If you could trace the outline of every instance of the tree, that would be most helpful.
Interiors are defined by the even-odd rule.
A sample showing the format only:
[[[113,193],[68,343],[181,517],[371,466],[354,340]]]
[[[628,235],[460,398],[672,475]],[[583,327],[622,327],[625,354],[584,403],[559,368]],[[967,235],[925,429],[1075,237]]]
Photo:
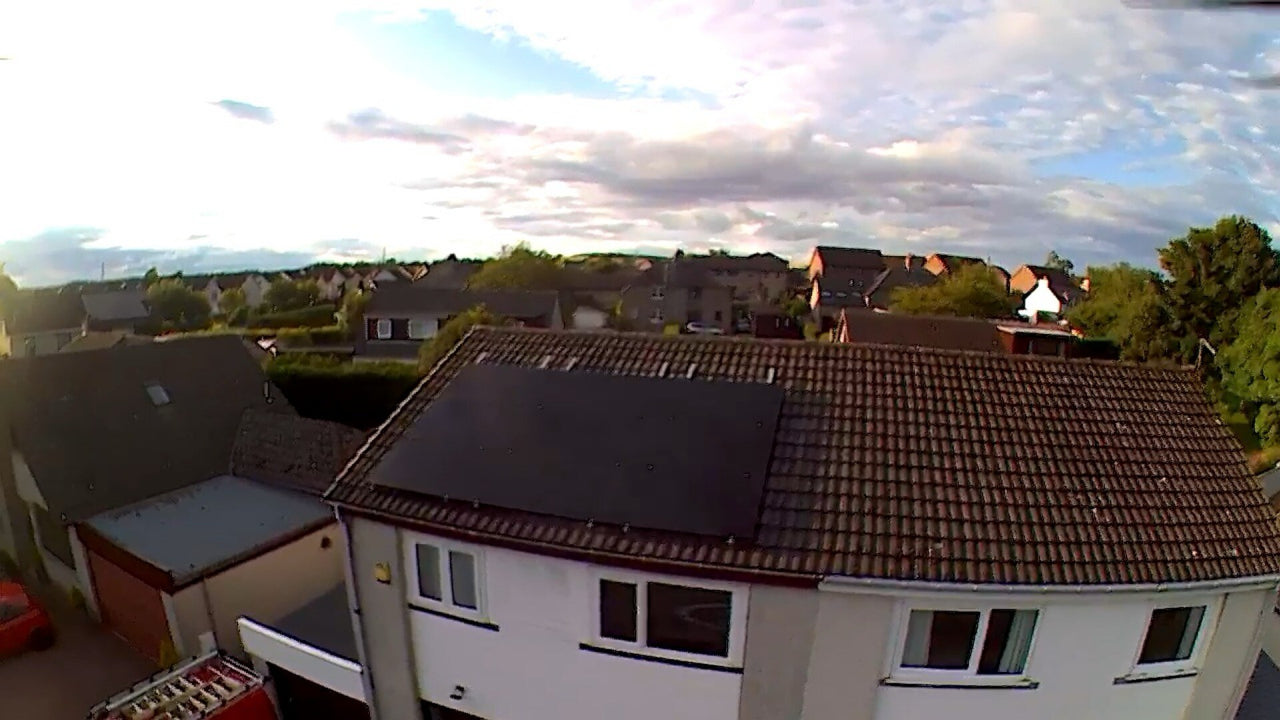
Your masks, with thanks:
[[[784,300],[781,305],[783,313],[787,316],[798,320],[808,316],[811,312],[811,308],[808,301],[803,297],[795,296]]]
[[[319,305],[321,298],[321,292],[316,281],[308,279],[295,281],[282,278],[272,282],[270,286],[264,295],[264,303],[271,312],[285,312],[303,309]]]
[[[16,307],[19,295],[19,290],[17,284],[5,271],[5,267],[4,263],[0,263],[0,320],[11,320]]]
[[[985,318],[1002,318],[1011,317],[1019,299],[1008,293],[1003,283],[987,265],[975,263],[963,266],[943,277],[941,281],[929,286],[894,288],[891,297],[891,311],[917,315],[942,315]]]
[[[354,338],[356,331],[360,328],[365,310],[369,299],[369,294],[356,290],[348,292],[344,297],[339,312],[339,324],[348,337]]]
[[[235,287],[222,292],[218,300],[218,309],[224,315],[229,317],[236,314],[242,308],[247,307],[247,298],[243,288]]]
[[[1262,289],[1280,285],[1280,256],[1272,246],[1268,233],[1254,222],[1238,215],[1221,218],[1213,228],[1190,228],[1185,236],[1173,239],[1159,253],[1160,265],[1168,276],[1165,295],[1172,321],[1170,332],[1178,340],[1178,356],[1186,362],[1194,358],[1199,338],[1207,339],[1215,348],[1229,344],[1236,338],[1236,319],[1242,307]]]
[[[146,272],[143,277],[143,288],[149,288],[158,282],[160,278],[157,268],[151,267]]]
[[[1055,251],[1051,250],[1048,254],[1044,263],[1044,267],[1058,270],[1069,275],[1073,273],[1074,269],[1074,263],[1070,260],[1060,255]]]
[[[1260,440],[1268,446],[1280,443],[1280,288],[1261,291],[1242,308],[1237,320],[1238,338],[1218,351],[1216,362],[1222,377],[1222,387],[1228,396],[1226,404],[1242,411]]]
[[[514,246],[504,247],[499,256],[484,263],[468,282],[468,289],[496,289],[551,290],[558,289],[561,284],[563,265],[561,258],[542,251],[535,251],[525,242]]]
[[[435,336],[423,342],[419,352],[419,370],[424,373],[429,372],[467,333],[475,325],[488,325],[492,326],[503,325],[507,322],[504,318],[492,313],[485,306],[481,305],[472,308],[454,317],[441,327]]]
[[[155,319],[162,323],[161,329],[173,329],[183,331],[205,329],[210,325],[211,308],[207,299],[203,294],[190,288],[177,279],[165,279],[157,282],[147,290],[147,300]]]
[[[1169,336],[1170,316],[1164,300],[1161,280],[1154,272],[1123,263],[1108,266],[1088,267],[1087,272],[1091,287],[1084,300],[1069,309],[1066,315],[1068,322],[1087,337],[1107,337],[1119,345],[1122,359],[1141,362],[1149,362],[1168,359],[1176,355],[1176,341]]]

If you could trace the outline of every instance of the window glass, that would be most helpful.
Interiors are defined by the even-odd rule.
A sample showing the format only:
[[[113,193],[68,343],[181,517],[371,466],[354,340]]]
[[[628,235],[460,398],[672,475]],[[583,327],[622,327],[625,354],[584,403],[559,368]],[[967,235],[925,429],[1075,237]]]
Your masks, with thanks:
[[[969,612],[914,610],[910,613],[907,637],[902,660],[902,667],[954,670],[967,670],[973,649],[980,617],[980,612]]]
[[[997,609],[990,612],[986,633],[978,668],[978,674],[1020,674],[1024,671],[1038,615],[1038,610],[1019,610]]]
[[[600,581],[600,633],[602,637],[633,642],[637,641],[637,589],[635,584],[605,580]]]
[[[449,555],[452,601],[454,605],[473,610],[478,609],[478,596],[477,592],[475,560],[471,554],[458,551],[450,551]]]
[[[1199,632],[1205,610],[1204,606],[1165,608],[1153,610],[1139,658],[1139,664],[1159,663],[1186,660],[1190,658]]]
[[[731,603],[731,592],[651,582],[647,584],[646,645],[655,648],[723,657],[728,656]]]
[[[380,339],[387,339],[391,337],[392,331],[392,324],[390,320],[382,319],[376,321],[376,336]]]
[[[439,548],[431,545],[417,544],[416,552],[419,595],[436,600],[442,600],[441,585],[440,556]]]

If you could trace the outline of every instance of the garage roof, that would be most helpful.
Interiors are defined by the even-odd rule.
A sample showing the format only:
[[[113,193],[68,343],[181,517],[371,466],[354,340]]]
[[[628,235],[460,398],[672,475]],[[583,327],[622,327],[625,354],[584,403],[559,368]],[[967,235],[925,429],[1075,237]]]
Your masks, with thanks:
[[[348,603],[345,584],[340,584],[271,625],[274,629],[299,641],[339,657],[358,663],[359,659]]]
[[[315,497],[231,476],[221,476],[132,505],[96,515],[85,522],[88,526],[120,549],[170,575],[175,585],[180,586],[210,575],[279,546],[332,520],[332,511]]]

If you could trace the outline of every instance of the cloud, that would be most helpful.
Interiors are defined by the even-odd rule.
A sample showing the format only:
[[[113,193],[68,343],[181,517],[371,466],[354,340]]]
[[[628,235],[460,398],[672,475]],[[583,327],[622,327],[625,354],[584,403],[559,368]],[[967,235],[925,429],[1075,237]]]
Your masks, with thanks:
[[[270,108],[239,101],[226,99],[211,103],[221,108],[236,118],[268,124],[274,123],[274,116]]]
[[[428,126],[399,120],[388,116],[378,109],[366,109],[350,113],[345,120],[330,123],[328,127],[330,131],[340,138],[358,140],[375,140],[380,139],[436,146],[451,152],[459,152],[467,147],[467,139],[459,135],[434,129]]]

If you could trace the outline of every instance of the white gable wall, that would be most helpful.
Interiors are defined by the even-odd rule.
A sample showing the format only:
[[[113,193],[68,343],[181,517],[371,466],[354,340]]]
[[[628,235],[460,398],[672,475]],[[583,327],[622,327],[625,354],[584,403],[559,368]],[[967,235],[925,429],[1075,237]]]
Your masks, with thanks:
[[[1047,279],[1041,278],[1034,289],[1025,296],[1021,314],[1029,318],[1034,318],[1041,312],[1060,314],[1062,310],[1062,302],[1054,292],[1049,288]]]

